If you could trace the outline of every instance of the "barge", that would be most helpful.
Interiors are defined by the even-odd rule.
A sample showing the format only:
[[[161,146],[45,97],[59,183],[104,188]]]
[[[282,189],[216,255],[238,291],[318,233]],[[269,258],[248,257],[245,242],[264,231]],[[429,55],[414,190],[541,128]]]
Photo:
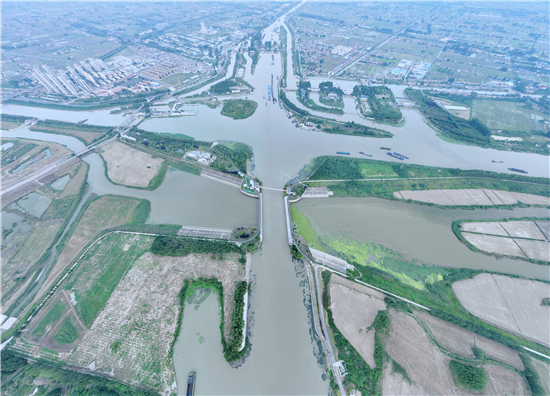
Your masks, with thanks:
[[[400,156],[398,156],[390,152],[388,152],[387,155],[391,156],[400,160],[404,160],[404,158]]]
[[[186,395],[189,396],[194,396],[194,392],[196,379],[196,375],[195,372],[191,372],[189,375],[187,383],[187,391]]]
[[[380,147],[380,149],[385,150],[386,150],[390,151],[391,149],[392,148],[384,147]]]
[[[503,163],[503,161],[501,160],[492,160],[493,163]]]
[[[344,155],[350,155],[350,154],[349,152],[337,151],[337,154]]]
[[[394,152],[394,156],[395,155],[405,158],[403,159],[408,159],[410,158],[406,156],[396,152]]]
[[[365,153],[361,151],[359,153],[366,156],[371,157],[372,157],[372,155],[367,153]]]
[[[85,119],[80,121],[76,124],[83,124],[88,121],[88,119]]]
[[[508,170],[517,172],[521,173],[528,174],[528,172],[524,170],[516,168],[511,168],[513,167],[509,168],[508,169]]]

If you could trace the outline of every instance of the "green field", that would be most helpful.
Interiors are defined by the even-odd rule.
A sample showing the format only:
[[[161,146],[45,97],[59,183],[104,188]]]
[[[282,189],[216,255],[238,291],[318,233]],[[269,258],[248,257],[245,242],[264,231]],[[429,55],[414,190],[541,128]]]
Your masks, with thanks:
[[[40,337],[44,335],[46,331],[46,327],[57,322],[66,311],[66,309],[62,303],[59,300],[50,310],[33,331],[33,335]]]
[[[334,196],[374,196],[391,199],[395,199],[392,192],[402,190],[484,188],[526,193],[549,196],[548,186],[548,179],[498,173],[494,172],[475,170],[464,170],[449,168],[443,168],[356,158],[348,158],[323,156],[315,158],[311,167],[314,171],[306,182],[310,187],[319,187],[326,186],[334,192]],[[332,182],[328,180],[347,180],[340,182]],[[314,182],[317,180],[326,180],[326,182]],[[389,180],[374,180],[376,179],[391,179]],[[373,179],[372,181],[359,179]]]
[[[548,114],[525,108],[523,103],[480,99],[473,100],[472,116],[480,119],[487,127],[491,129],[527,132],[535,131],[548,132],[548,126],[538,120],[549,120]]]
[[[452,359],[449,364],[455,385],[458,387],[477,392],[483,393],[487,384],[487,376],[483,367],[477,367],[460,362]]]
[[[76,310],[85,324],[90,326],[107,302],[111,294],[132,263],[140,256],[149,250],[152,239],[122,234],[111,234],[90,249],[64,286],[69,293],[74,291],[77,301]]]
[[[245,119],[253,115],[255,111],[258,106],[257,102],[249,100],[239,99],[235,100],[229,100],[225,101],[222,109],[221,114],[225,116],[230,117],[236,120]]]
[[[294,231],[295,232],[303,237],[307,243],[309,247],[326,252],[325,248],[320,244],[318,240],[316,235],[311,226],[310,220],[300,211],[294,206],[290,207]]]

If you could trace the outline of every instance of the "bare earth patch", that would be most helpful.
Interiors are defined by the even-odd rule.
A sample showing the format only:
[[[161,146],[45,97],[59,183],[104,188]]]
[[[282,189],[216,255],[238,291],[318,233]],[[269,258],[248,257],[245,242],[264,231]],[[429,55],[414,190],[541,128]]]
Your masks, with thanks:
[[[405,369],[413,384],[409,384],[401,375],[385,369],[382,384],[383,394],[398,395],[429,395],[435,393],[442,395],[472,395],[477,394],[456,387],[449,367],[450,357],[440,351],[438,347],[432,344],[422,328],[412,316],[390,309],[391,323],[390,335],[386,347],[386,352]],[[522,377],[513,371],[500,366],[492,365],[482,366],[487,373],[488,381],[484,395],[526,395],[527,391]],[[424,386],[428,391],[422,392]]]
[[[546,345],[550,344],[548,337],[550,333],[550,310],[546,307],[541,305],[541,300],[546,297],[550,297],[550,285],[532,280],[513,278],[499,275],[479,274],[473,278],[455,282],[452,287],[461,304],[472,314],[483,320],[517,333]]]
[[[466,222],[461,224],[461,229],[462,231],[478,233],[504,236],[508,236],[508,234],[502,227],[499,222]]]
[[[437,396],[436,392],[421,385],[410,382],[399,373],[395,372],[392,373],[392,364],[388,364],[384,369],[381,383],[382,395],[397,396]]]
[[[371,325],[379,310],[386,310],[386,304],[382,301],[369,295],[357,292],[340,284],[332,283],[330,287],[331,307],[334,317],[334,321],[337,327],[353,346],[372,369],[376,367],[374,358],[375,338],[375,329],[366,330]]]
[[[107,164],[107,173],[110,179],[116,183],[124,185],[139,187],[147,187],[151,181],[158,173],[164,160],[133,148],[119,141],[115,141],[102,147],[102,156]]]
[[[151,253],[146,253],[139,258],[116,287],[107,303],[73,354],[68,360],[68,364],[82,368],[89,367],[93,362],[96,371],[108,376],[112,376],[134,385],[145,385],[159,390],[164,394],[170,394],[170,387],[174,380],[174,373],[170,351],[178,323],[177,319],[181,308],[177,297],[185,279],[216,278],[223,282],[226,332],[229,328],[235,287],[235,282],[245,280],[245,270],[237,260],[239,255],[228,255],[224,261],[212,260],[206,255],[191,254],[185,257],[172,257],[156,256]]]
[[[501,222],[500,225],[507,231],[509,235],[513,237],[534,239],[541,240],[545,240],[544,236],[537,226],[533,221],[512,221],[508,222]]]
[[[432,190],[402,190],[398,192],[399,194],[394,193],[395,197],[400,198],[399,193],[405,199],[410,199],[415,201],[431,203],[444,206],[448,206],[455,205],[459,206],[480,205],[485,206],[517,204],[519,202],[532,205],[550,205],[550,198],[548,197],[531,194],[518,193],[498,190],[476,189],[436,189]]]
[[[478,234],[463,232],[462,235],[467,241],[479,249],[486,252],[518,257],[527,258],[523,252],[513,239],[495,236]]]
[[[429,331],[438,344],[444,348],[458,355],[468,358],[475,358],[472,348],[476,347],[481,349],[485,352],[486,356],[510,365],[520,370],[525,370],[519,355],[515,350],[455,325],[451,324],[422,311],[417,311],[416,316]]]

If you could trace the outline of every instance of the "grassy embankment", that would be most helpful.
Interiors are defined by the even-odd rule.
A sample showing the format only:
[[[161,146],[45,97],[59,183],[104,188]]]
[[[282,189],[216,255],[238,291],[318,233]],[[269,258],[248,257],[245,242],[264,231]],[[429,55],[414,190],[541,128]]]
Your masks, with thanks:
[[[358,85],[354,87],[353,93],[356,97],[356,102],[362,115],[373,119],[377,122],[393,125],[400,124],[403,119],[402,113],[397,106],[392,106],[395,102],[395,97],[391,89],[384,86],[378,87]],[[368,97],[367,101],[370,111],[371,112],[365,113],[362,108],[361,101],[362,94]]]
[[[316,116],[311,116],[311,113],[298,107],[287,98],[285,92],[281,91],[280,90],[279,95],[281,102],[296,118],[301,123],[308,121],[316,124],[321,131],[326,133],[359,136],[363,136],[383,138],[389,138],[394,137],[392,133],[380,129],[368,127],[364,125],[353,122],[342,122],[327,118]]]
[[[257,102],[249,100],[239,99],[235,100],[226,100],[220,113],[225,116],[230,117],[236,120],[245,119],[253,115],[258,106]]]
[[[346,158],[331,156],[323,156],[314,159],[312,169],[316,169],[306,182],[313,187],[325,186],[334,192],[334,196],[379,197],[389,199],[396,199],[392,192],[403,190],[458,189],[469,189],[482,188],[527,193],[545,196],[550,196],[550,192],[547,187],[549,182],[547,178],[534,177],[500,173],[478,170],[464,170],[452,168],[443,168],[356,158]],[[489,206],[501,208],[521,207],[525,205],[519,203],[515,205],[507,205]],[[456,206],[460,208],[487,208],[484,206]],[[334,182],[330,181],[316,182],[316,180],[346,180],[341,182]],[[433,205],[433,204],[417,202],[418,204]],[[443,208],[455,208],[455,206],[445,206]]]
[[[192,138],[188,139],[180,135],[172,134],[161,134],[135,129],[130,134],[137,139],[136,143],[129,143],[134,147],[153,154],[158,155],[167,160],[167,165],[173,166],[181,170],[191,173],[199,175],[201,171],[202,167],[194,162],[181,161],[184,153],[192,150],[207,151],[213,152],[218,157],[210,166],[210,168],[221,172],[239,176],[231,164],[231,160],[239,170],[244,172],[246,169],[246,161],[252,159],[253,153],[247,145],[235,142],[223,142],[211,149],[212,142],[199,141]]]
[[[433,126],[441,137],[456,142],[469,144],[484,147],[491,147],[491,132],[482,122],[475,118],[469,121],[465,120],[450,113],[438,105],[431,99],[424,95],[422,91],[407,88],[404,92],[408,97],[418,105],[423,116],[428,123]]]
[[[47,119],[43,121],[39,120],[36,124],[28,128],[33,131],[64,135],[75,137],[83,143],[89,145],[99,140],[112,131],[112,127],[72,123]]]
[[[34,117],[21,116],[8,114],[0,114],[0,129],[3,130],[8,130],[13,129],[19,127],[25,123],[25,121],[33,119]]]
[[[71,105],[66,105],[55,102],[48,103],[43,100],[39,102],[29,100],[29,101],[17,99],[9,99],[6,103],[26,106],[47,108],[74,111],[78,111],[95,110],[113,107],[123,106],[135,104],[142,104],[146,103],[146,98],[163,94],[169,92],[168,89],[163,87],[154,91],[135,94],[133,93],[103,97],[96,97],[84,99],[75,102]]]
[[[4,394],[19,395],[26,395],[32,393],[34,389],[39,389],[38,395],[44,395],[53,396],[65,394],[76,395],[89,395],[92,388],[95,395],[106,394],[113,396],[153,396],[155,393],[137,388],[95,375],[85,374],[38,362],[31,362],[8,351],[3,351],[1,357],[2,390]],[[44,379],[46,384],[38,388],[34,382],[36,378]]]
[[[286,88],[287,68],[287,36],[288,34],[286,29],[281,25],[280,28],[280,34],[281,52],[282,70],[282,74],[280,80],[280,84],[279,88]]]

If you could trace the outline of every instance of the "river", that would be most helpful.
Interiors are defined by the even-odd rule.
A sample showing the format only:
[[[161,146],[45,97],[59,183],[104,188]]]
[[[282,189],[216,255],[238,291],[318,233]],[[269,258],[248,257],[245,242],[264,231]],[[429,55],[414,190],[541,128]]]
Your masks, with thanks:
[[[266,191],[264,195],[263,231],[264,241],[261,250],[253,255],[251,303],[249,318],[250,351],[240,367],[234,368],[226,363],[221,352],[217,301],[209,297],[196,311],[188,308],[175,349],[174,364],[181,395],[189,372],[197,371],[197,394],[295,394],[319,395],[327,393],[328,385],[319,362],[322,358],[312,336],[312,327],[309,317],[309,290],[306,285],[303,265],[292,261],[286,237],[283,201],[280,192]],[[392,140],[336,135],[298,129],[292,124],[278,104],[267,101],[267,85],[281,76],[280,54],[275,54],[275,63],[271,66],[271,54],[263,52],[253,76],[249,57],[244,78],[257,89],[248,98],[257,101],[259,105],[254,115],[247,119],[234,121],[220,114],[220,110],[201,106],[196,117],[164,118],[150,119],[140,124],[140,128],[155,132],[181,133],[205,141],[224,140],[239,141],[251,146],[254,152],[253,172],[267,187],[280,188],[313,158],[322,155],[334,155],[336,151],[348,151],[359,158],[359,151],[372,152],[374,159],[389,159],[378,147],[388,146],[411,157],[410,162],[425,165],[506,172],[508,167],[525,168],[534,176],[549,176],[548,157],[532,154],[505,152],[449,143],[438,138],[416,110],[402,110],[407,122],[403,127],[391,127],[366,121],[349,108],[338,119],[358,122],[388,130],[396,135]],[[103,165],[96,153],[84,158],[90,166],[89,183],[94,194],[118,194],[151,200],[151,222],[228,228],[236,225],[256,223],[256,200],[240,194],[237,189],[205,179],[177,171],[168,173],[164,183],[155,191],[145,191],[112,185],[105,177]],[[408,224],[430,233],[431,224],[440,232],[452,233],[449,223],[460,211],[441,212],[432,208],[415,209],[414,205],[392,208],[395,202],[382,203],[385,213],[404,213],[413,218]],[[92,124],[117,126],[121,121],[120,115],[112,115],[107,111],[77,113],[19,106],[8,105],[2,110],[8,113],[71,121],[88,118]],[[389,239],[396,231],[392,224],[378,220],[376,229],[356,227],[357,232],[367,238],[422,256],[420,247],[405,239],[410,237],[422,246],[431,246],[417,236],[403,235],[393,245]],[[513,273],[511,265],[503,267],[508,262],[459,250],[463,247],[441,236],[443,245],[426,258],[437,263],[444,262],[444,247],[449,246],[471,261],[463,266],[476,267],[479,258],[480,268]],[[57,135],[30,133],[25,127],[16,131],[6,132],[2,136],[20,136],[59,142],[76,151],[83,145],[75,139]],[[359,199],[352,202],[361,207],[362,218],[378,215],[369,206],[377,201]],[[292,73],[291,56],[289,51],[288,86],[298,80]],[[319,203],[336,210],[334,198]],[[341,210],[354,217],[347,204],[343,204]],[[321,216],[311,215],[323,230]],[[205,336],[205,342],[199,345],[197,332]],[[268,28],[269,33],[281,23],[280,19]],[[478,216],[479,211],[467,211],[464,215]],[[505,215],[506,211],[495,210],[493,215]],[[492,159],[504,160],[504,164],[491,163]],[[454,258],[451,264],[459,265],[461,260]],[[299,205],[310,205],[307,200]],[[286,95],[292,100],[293,93]]]

